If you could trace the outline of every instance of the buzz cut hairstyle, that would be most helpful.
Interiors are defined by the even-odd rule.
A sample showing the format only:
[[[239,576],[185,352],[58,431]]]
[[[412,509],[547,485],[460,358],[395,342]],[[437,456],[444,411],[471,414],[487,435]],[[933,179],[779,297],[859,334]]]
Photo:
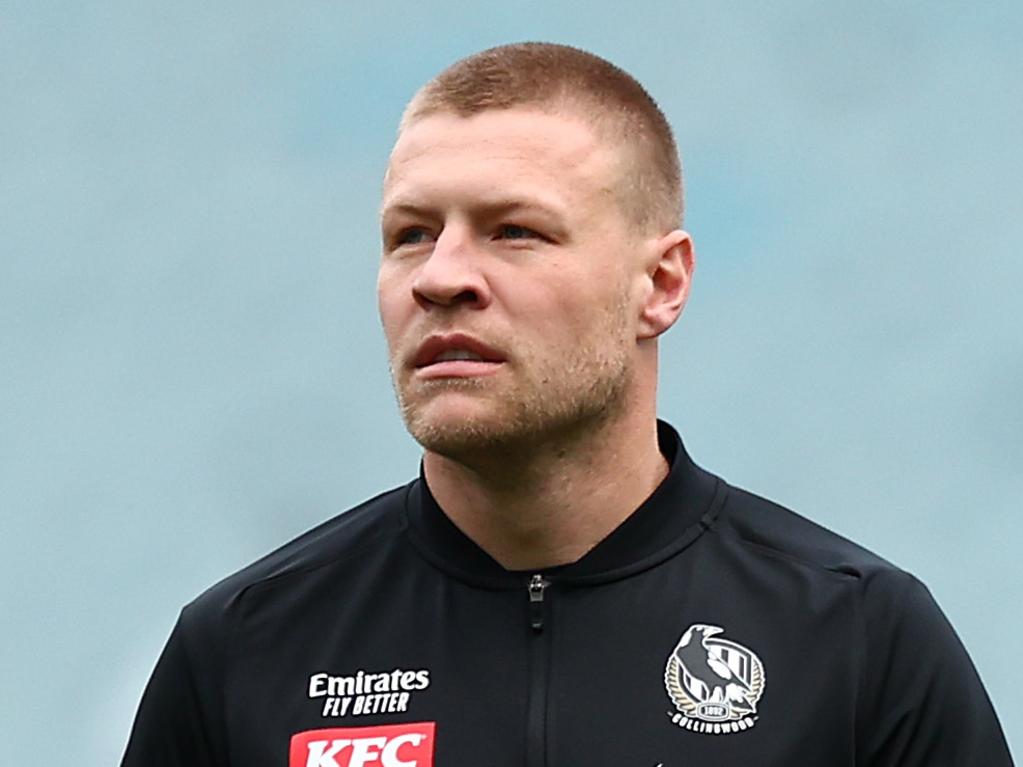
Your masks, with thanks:
[[[663,234],[683,225],[684,199],[681,162],[672,129],[658,105],[636,79],[612,63],[592,53],[566,45],[540,42],[525,42],[494,47],[459,60],[432,79],[416,93],[404,111],[399,128],[399,135],[416,121],[433,114],[452,113],[464,118],[486,111],[521,107],[582,118],[600,138],[618,146],[623,160],[613,192],[628,222],[639,232]]]

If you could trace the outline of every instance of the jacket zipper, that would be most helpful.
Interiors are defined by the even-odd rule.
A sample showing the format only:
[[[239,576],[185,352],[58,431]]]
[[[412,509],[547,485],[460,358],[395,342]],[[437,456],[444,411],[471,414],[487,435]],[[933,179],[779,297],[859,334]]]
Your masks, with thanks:
[[[529,616],[531,633],[529,645],[529,684],[527,710],[527,726],[526,767],[546,767],[546,721],[547,711],[548,639],[544,632],[545,624],[549,622],[546,615],[545,591],[551,583],[540,574],[533,574],[528,585],[529,603]]]

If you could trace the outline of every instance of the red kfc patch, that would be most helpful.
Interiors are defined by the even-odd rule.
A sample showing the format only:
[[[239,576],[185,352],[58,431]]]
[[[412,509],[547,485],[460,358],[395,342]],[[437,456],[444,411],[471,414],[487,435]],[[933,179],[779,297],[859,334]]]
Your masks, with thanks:
[[[385,726],[318,729],[297,733],[291,737],[289,767],[433,767],[435,722],[421,722]]]

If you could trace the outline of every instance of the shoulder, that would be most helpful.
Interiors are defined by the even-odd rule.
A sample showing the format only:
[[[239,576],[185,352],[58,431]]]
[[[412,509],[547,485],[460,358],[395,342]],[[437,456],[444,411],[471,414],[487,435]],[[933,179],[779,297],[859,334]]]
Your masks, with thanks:
[[[811,611],[827,604],[848,616],[847,657],[852,661],[857,691],[857,752],[866,764],[925,765],[940,761],[944,764],[1006,764],[1004,740],[990,702],[966,650],[927,587],[914,576],[862,546],[778,504],[744,490],[727,485],[726,501],[710,529],[732,556],[732,565],[743,569],[758,591],[770,595],[772,587],[790,599],[797,593],[800,610]],[[837,653],[836,644],[828,652]]]
[[[931,618],[938,610],[925,585],[912,574],[869,549],[771,500],[726,483],[727,493],[719,515],[710,531],[752,571],[765,589],[775,588],[790,599],[794,591],[818,597],[825,593],[844,594],[867,632],[889,629],[898,617],[919,616],[924,612]]]
[[[830,573],[836,576],[859,580],[866,580],[877,577],[907,580],[911,577],[897,566],[865,547],[775,502],[735,486],[727,485],[727,496],[715,528],[718,533],[763,556],[786,562],[793,566]]]
[[[361,557],[390,545],[401,536],[407,523],[404,509],[407,495],[414,483],[384,492],[356,506],[309,530],[247,566],[216,583],[183,608],[181,619],[183,627],[202,633],[216,629],[232,613],[239,609],[249,593],[267,584],[290,580],[301,584],[303,574],[313,573],[330,564],[344,564],[347,560]]]
[[[773,595],[788,600],[797,595],[802,605],[839,604],[845,604],[858,653],[865,657],[899,657],[912,664],[910,652],[921,642],[931,642],[932,649],[953,658],[962,654],[956,635],[927,587],[912,574],[862,546],[781,505],[743,489],[727,485],[727,495],[720,514],[711,530],[728,550],[733,551],[733,567],[744,567],[752,574],[758,590],[767,598]]]

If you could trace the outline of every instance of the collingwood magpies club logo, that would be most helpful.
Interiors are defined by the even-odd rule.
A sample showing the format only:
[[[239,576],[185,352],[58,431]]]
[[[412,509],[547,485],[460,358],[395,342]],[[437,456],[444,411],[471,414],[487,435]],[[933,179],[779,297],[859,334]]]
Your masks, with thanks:
[[[750,649],[718,635],[725,631],[722,627],[696,623],[685,631],[667,661],[664,679],[668,694],[677,709],[671,720],[681,728],[696,732],[716,734],[734,733],[749,729],[756,723],[757,705],[765,688],[765,676],[762,662]]]

